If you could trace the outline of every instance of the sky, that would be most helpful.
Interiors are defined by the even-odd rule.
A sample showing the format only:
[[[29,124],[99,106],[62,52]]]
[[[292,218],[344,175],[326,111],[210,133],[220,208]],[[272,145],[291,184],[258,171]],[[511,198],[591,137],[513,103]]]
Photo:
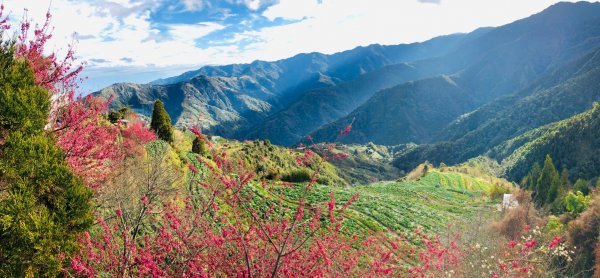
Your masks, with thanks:
[[[160,78],[173,76],[205,65],[247,63],[256,60],[272,61],[314,51],[328,54],[376,43],[385,45],[418,42],[440,35],[469,32],[479,27],[500,26],[536,13],[559,1],[551,0],[2,0],[14,23],[20,21],[26,8],[28,17],[41,20],[49,8],[53,16],[54,35],[49,48],[59,53],[64,52],[68,44],[74,43],[78,59],[87,63],[83,74],[89,78],[82,85],[83,91],[95,91],[116,82],[133,82],[144,83]]]

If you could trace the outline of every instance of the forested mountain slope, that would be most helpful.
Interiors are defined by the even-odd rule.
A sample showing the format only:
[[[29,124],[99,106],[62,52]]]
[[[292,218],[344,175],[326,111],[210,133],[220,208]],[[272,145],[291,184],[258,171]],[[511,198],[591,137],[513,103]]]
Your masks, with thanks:
[[[540,126],[567,118],[581,112],[591,107],[592,103],[600,99],[600,49],[599,49],[549,75],[530,87],[511,96],[500,99],[482,107],[456,121],[445,130],[441,136],[446,140],[438,143],[421,145],[402,154],[397,158],[395,165],[407,169],[421,161],[429,161],[433,163],[457,163],[482,154],[505,141]],[[502,154],[498,158],[502,159],[506,154]]]
[[[400,92],[402,86],[396,87],[397,94],[422,95],[414,100],[386,99],[380,95],[393,95],[389,93],[382,92],[347,116],[314,132],[314,137],[318,141],[326,141],[335,138],[340,129],[354,121],[359,124],[353,126],[353,132],[358,135],[346,138],[344,142],[353,143],[362,143],[371,141],[377,144],[428,143],[446,140],[457,140],[466,133],[481,126],[483,120],[495,120],[494,110],[510,109],[520,97],[502,98],[521,91],[520,95],[530,95],[542,88],[548,88],[593,66],[585,64],[594,54],[581,58],[600,46],[600,9],[600,3],[559,3],[533,16],[492,30],[470,41],[454,52],[445,56],[413,63],[420,71],[428,71],[433,68],[453,72],[449,77],[453,82],[438,87],[427,85],[433,79],[426,79],[415,81],[412,92]],[[463,96],[448,102],[439,102],[434,99],[440,95],[435,91],[451,91],[456,83],[464,92]],[[486,104],[490,112],[474,113],[460,117]],[[585,109],[581,106],[578,110],[552,120],[559,120]],[[501,128],[519,128],[520,126],[505,125]],[[487,143],[480,137],[474,137],[480,143]],[[568,64],[575,58],[580,59],[578,63]],[[383,123],[376,128],[372,128],[372,123]],[[447,112],[445,117],[439,117],[437,113]],[[402,118],[418,119],[418,121],[407,121]],[[393,120],[396,115],[400,123]],[[455,123],[446,128],[453,120]]]

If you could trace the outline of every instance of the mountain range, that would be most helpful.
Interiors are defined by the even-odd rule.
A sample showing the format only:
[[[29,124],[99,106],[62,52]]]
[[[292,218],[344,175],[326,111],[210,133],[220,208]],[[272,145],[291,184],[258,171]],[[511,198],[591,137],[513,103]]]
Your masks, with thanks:
[[[155,99],[161,99],[170,114],[174,124],[181,127],[198,126],[208,132],[229,137],[244,138],[247,131],[267,120],[271,116],[305,100],[304,95],[320,89],[337,90],[339,85],[352,81],[364,83],[370,94],[385,85],[385,81],[377,82],[364,75],[379,69],[384,75],[386,70],[382,68],[388,65],[395,65],[390,71],[405,71],[407,77],[395,77],[399,83],[411,78],[418,78],[423,75],[407,66],[403,67],[395,64],[442,55],[453,50],[465,39],[465,35],[451,35],[433,39],[423,43],[419,43],[389,46],[374,45],[363,47],[331,55],[316,53],[300,54],[290,58],[274,62],[256,61],[252,63],[221,66],[206,66],[196,71],[188,72],[175,77],[155,81],[149,84],[136,84],[126,83],[114,84],[94,94],[107,98],[111,95],[115,96],[112,107],[129,106],[140,114],[149,116]],[[282,134],[279,138],[270,138],[275,144],[295,144],[278,139],[288,137]],[[340,116],[332,116],[333,120]],[[374,83],[384,83],[378,86]]]
[[[557,3],[539,13],[500,27],[478,29],[470,33],[444,36],[419,43],[386,46],[372,45],[329,55],[318,53],[300,54],[290,58],[272,62],[258,61],[247,64],[208,66],[181,75],[144,84],[121,83],[112,85],[94,94],[105,98],[114,95],[113,108],[128,106],[143,116],[150,116],[154,100],[161,99],[176,126],[185,127],[198,125],[207,133],[238,139],[268,139],[275,144],[290,146],[302,142],[372,143],[391,146],[402,145],[392,164],[401,170],[409,170],[423,162],[454,164],[479,156],[487,156],[501,163],[507,177],[517,180],[524,176],[530,164],[541,161],[546,153],[553,153],[559,166],[575,170],[579,176],[587,178],[600,176],[600,169],[589,166],[597,161],[586,150],[596,147],[598,108],[593,104],[600,99],[600,2]],[[339,132],[350,124],[353,130],[341,138]],[[573,158],[577,153],[586,157],[585,162]]]

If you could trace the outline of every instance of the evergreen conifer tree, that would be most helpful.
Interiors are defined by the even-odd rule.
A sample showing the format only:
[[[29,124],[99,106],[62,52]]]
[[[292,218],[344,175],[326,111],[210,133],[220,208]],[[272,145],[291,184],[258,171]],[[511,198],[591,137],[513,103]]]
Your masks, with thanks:
[[[48,119],[50,104],[50,92],[36,84],[33,73],[27,61],[14,59],[13,45],[5,44],[0,47],[0,266],[0,277],[58,276],[65,260],[77,249],[76,237],[90,226],[93,220],[91,209],[91,192],[79,177],[75,176],[67,165],[63,151],[56,146],[53,134],[44,130]]]
[[[154,104],[154,108],[150,128],[154,130],[158,137],[159,138],[170,143],[173,142],[173,132],[171,123],[171,119],[169,115],[165,109],[163,104],[161,100],[156,100]]]
[[[564,167],[560,175],[560,179],[559,186],[557,192],[557,194],[552,204],[552,209],[553,213],[558,214],[564,213],[566,205],[565,200],[565,199],[571,186],[568,177],[569,174],[567,169],[565,168]]]
[[[558,183],[560,182],[558,174],[555,167],[549,154],[545,158],[543,169],[542,167],[541,173],[537,181],[536,190],[536,201],[539,206],[546,204],[548,199],[551,194],[549,193],[554,183]]]
[[[546,198],[545,203],[549,204],[553,204],[557,198],[561,189],[561,181],[558,174],[556,174],[552,179],[552,181],[548,190],[548,193]]]

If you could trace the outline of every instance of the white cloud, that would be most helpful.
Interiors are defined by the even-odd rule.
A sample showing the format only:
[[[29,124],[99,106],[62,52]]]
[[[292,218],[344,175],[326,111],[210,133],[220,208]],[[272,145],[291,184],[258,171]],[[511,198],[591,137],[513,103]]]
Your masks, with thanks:
[[[174,40],[187,40],[191,38],[199,38],[209,34],[215,31],[220,30],[224,28],[224,26],[216,23],[208,22],[201,23],[195,24],[176,24],[168,25],[169,32],[173,37]]]
[[[183,0],[183,4],[186,10],[191,11],[197,11],[202,9],[203,7],[203,0]]]
[[[278,18],[297,20],[302,19],[306,17],[312,17],[319,8],[318,6],[320,2],[317,0],[307,0],[303,1],[291,0],[282,0],[279,4],[271,6],[263,13],[264,16],[271,20]]]
[[[265,5],[278,2],[280,0],[226,0],[228,3],[245,5],[248,9],[256,11],[257,10]],[[297,2],[301,2],[305,0],[300,0]]]
[[[149,19],[150,8],[124,13],[123,9],[136,9],[145,4],[138,1],[119,0],[108,5],[93,5],[83,2],[76,3],[63,0],[54,0],[52,4],[52,24],[55,28],[54,37],[50,44],[51,48],[58,49],[65,49],[67,44],[71,42],[72,34],[77,31],[79,41],[76,46],[78,56],[85,60],[89,61],[92,67],[96,65],[94,61],[104,61],[101,66],[121,66],[133,63],[139,66],[153,65],[162,66],[201,64],[210,57],[211,51],[198,49],[195,44],[195,40],[212,32],[223,28],[224,26],[209,22],[200,22],[196,24],[172,24],[162,26],[168,31],[165,38],[152,40],[147,38],[160,35],[160,31],[153,26]],[[16,1],[6,1],[6,6],[12,10],[12,18],[16,20],[20,19],[24,7],[31,7],[28,13],[31,18],[38,19],[42,18],[46,10],[43,5],[35,5],[33,0]],[[116,14],[120,16],[106,16]]]

